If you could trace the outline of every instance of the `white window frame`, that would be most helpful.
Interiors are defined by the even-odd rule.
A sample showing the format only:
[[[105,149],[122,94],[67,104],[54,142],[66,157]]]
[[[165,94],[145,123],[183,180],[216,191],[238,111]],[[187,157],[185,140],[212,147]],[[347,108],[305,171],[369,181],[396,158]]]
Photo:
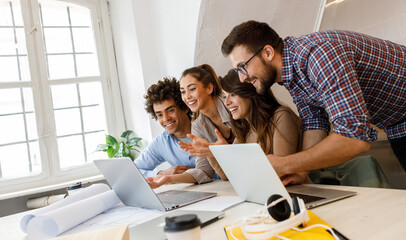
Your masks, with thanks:
[[[48,80],[44,47],[43,42],[37,0],[20,0],[26,35],[27,51],[30,67],[31,81],[23,82],[0,83],[1,88],[12,88],[29,87],[33,91],[39,143],[41,155],[42,172],[38,175],[30,176],[7,180],[0,181],[0,194],[8,193],[72,181],[72,180],[95,176],[100,174],[92,162],[87,164],[61,171],[59,165],[58,149],[50,85],[73,83],[79,82],[75,79],[53,80]],[[93,25],[100,72],[100,81],[102,85],[107,124],[107,130],[110,135],[119,136],[125,129],[125,123],[115,59],[111,29],[109,21],[107,2],[104,0],[54,0],[57,1],[66,2],[80,5],[90,9]],[[89,77],[87,78],[82,78],[80,82],[93,81],[95,77]]]

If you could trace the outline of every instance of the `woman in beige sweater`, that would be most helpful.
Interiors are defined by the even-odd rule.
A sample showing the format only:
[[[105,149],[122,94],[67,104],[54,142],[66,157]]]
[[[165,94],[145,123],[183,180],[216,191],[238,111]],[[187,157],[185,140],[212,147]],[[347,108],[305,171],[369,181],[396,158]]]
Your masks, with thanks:
[[[235,138],[234,143],[258,143],[266,154],[271,154],[283,156],[295,153],[301,150],[301,135],[300,120],[290,109],[279,104],[271,92],[264,95],[259,95],[253,85],[248,83],[241,83],[236,73],[230,70],[225,77],[220,79],[220,83],[224,94],[223,98],[225,106],[229,109],[231,117],[230,122]],[[207,148],[205,148],[204,140],[191,136],[196,142],[187,146],[181,145],[184,149],[189,151],[192,155],[197,155],[201,156],[205,153],[211,165],[221,179],[227,180],[227,176],[223,172],[214,157],[207,153]],[[292,183],[289,177],[285,175],[282,179],[285,185]],[[215,144],[227,144],[222,138],[220,134],[217,135],[219,139]],[[302,178],[305,178],[306,174],[304,172]]]

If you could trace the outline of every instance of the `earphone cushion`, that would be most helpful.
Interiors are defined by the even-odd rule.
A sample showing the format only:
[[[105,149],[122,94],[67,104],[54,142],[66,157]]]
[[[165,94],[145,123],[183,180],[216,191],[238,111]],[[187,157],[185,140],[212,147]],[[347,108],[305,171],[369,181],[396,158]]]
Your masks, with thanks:
[[[287,219],[290,217],[291,211],[289,204],[286,199],[276,205],[267,209],[268,213],[272,216],[271,217],[278,221],[282,221]],[[272,202],[280,198],[282,198],[282,196],[278,194],[273,194],[275,195],[271,195],[268,199],[267,204],[268,205]]]

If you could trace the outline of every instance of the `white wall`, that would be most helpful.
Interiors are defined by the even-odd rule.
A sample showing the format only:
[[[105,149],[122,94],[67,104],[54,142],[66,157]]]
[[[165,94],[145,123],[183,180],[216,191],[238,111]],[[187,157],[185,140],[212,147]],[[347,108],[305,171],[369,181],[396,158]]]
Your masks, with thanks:
[[[199,14],[200,0],[109,0],[113,36],[116,53],[117,64],[127,128],[135,131],[137,135],[149,141],[163,131],[162,127],[147,114],[144,109],[144,94],[149,86],[166,76],[179,77],[184,69],[193,66],[193,59],[196,35],[196,28]]]
[[[310,33],[318,30],[319,25],[325,4],[325,0],[284,0],[262,1],[230,0],[203,0],[201,6],[201,11],[198,25],[197,42],[195,53],[195,64],[209,63],[215,69],[218,75],[223,76],[232,66],[230,60],[222,55],[221,50],[221,45],[224,39],[230,32],[233,27],[245,21],[252,20],[267,22],[278,32],[282,38],[289,36],[298,36]],[[288,106],[297,113],[296,107],[288,91],[282,86],[274,84],[272,90],[276,98],[283,104]],[[301,10],[306,9],[306,11]]]

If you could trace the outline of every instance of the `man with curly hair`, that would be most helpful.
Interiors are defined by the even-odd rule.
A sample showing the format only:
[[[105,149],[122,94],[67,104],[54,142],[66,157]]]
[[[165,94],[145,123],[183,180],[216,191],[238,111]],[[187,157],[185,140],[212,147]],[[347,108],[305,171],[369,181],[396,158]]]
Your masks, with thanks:
[[[160,124],[165,130],[163,133],[156,137],[134,162],[145,177],[153,177],[159,175],[168,175],[181,174],[188,170],[195,167],[195,157],[189,155],[189,153],[179,148],[179,141],[188,142],[192,141],[185,136],[191,132],[191,113],[189,109],[181,99],[179,83],[175,78],[166,78],[150,86],[144,98],[146,99],[145,106],[145,110],[150,114],[153,119],[158,120]],[[154,170],[158,165],[164,162],[168,162],[172,167],[165,170],[158,171]]]

